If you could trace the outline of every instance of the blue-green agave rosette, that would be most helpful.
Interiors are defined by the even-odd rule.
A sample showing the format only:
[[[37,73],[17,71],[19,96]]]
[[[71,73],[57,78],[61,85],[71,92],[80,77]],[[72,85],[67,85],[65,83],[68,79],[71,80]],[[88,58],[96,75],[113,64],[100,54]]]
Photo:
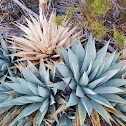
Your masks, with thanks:
[[[76,106],[76,111],[78,112],[80,123],[80,125],[84,124],[84,123],[87,113],[91,118],[94,110],[100,115],[111,125],[110,119],[110,115],[108,115],[109,109],[114,114],[120,118],[121,116],[116,109],[116,107],[114,107],[113,103],[120,104],[125,104],[126,106],[126,99],[122,97],[121,96],[126,93],[126,88],[125,90],[124,86],[126,83],[126,79],[121,79],[122,73],[123,75],[126,71],[126,70],[121,70],[121,63],[119,63],[120,57],[120,53],[118,53],[114,52],[108,55],[107,53],[108,43],[101,49],[97,52],[96,53],[95,41],[91,35],[86,45],[85,50],[79,41],[77,44],[76,42],[73,38],[72,41],[72,47],[67,50],[61,47],[59,50],[59,53],[61,58],[64,63],[63,65],[55,62],[54,63],[56,67],[56,73],[66,84],[63,89],[64,91],[64,88],[70,88],[71,90],[70,96],[67,104],[66,107]]]
[[[21,64],[20,67],[24,78],[16,77],[9,77],[7,78],[11,80],[11,82],[8,82],[2,81],[0,87],[0,114],[1,114],[11,109],[15,109],[18,105],[18,110],[19,112],[17,116],[12,118],[14,118],[15,119],[11,122],[10,126],[12,126],[16,125],[20,123],[22,124],[21,126],[28,124],[29,120],[29,118],[33,117],[32,121],[30,123],[32,126],[34,122],[38,126],[44,124],[43,120],[46,120],[45,114],[46,115],[49,110],[52,111],[56,110],[55,109],[55,96],[57,91],[56,88],[51,88],[47,85],[51,85],[53,83],[54,79],[54,74],[48,70],[46,70],[45,66],[43,61],[42,60],[39,69],[39,70],[30,62],[28,62],[29,69],[24,68]],[[56,83],[54,84],[57,85],[64,85],[64,84],[63,80],[62,82]],[[32,115],[34,112],[34,116]],[[7,117],[9,116],[7,113]],[[4,123],[4,121],[1,122]],[[8,119],[11,117],[7,118]],[[20,109],[19,107],[20,105]]]
[[[17,69],[12,67],[16,66],[14,65],[15,57],[13,56],[9,56],[10,54],[14,54],[16,52],[15,49],[8,50],[8,45],[7,44],[1,36],[0,37],[0,80],[5,80],[5,79],[9,72],[13,71],[11,72],[16,73],[17,71]],[[14,47],[14,44],[13,45]],[[10,70],[11,68],[11,71]]]

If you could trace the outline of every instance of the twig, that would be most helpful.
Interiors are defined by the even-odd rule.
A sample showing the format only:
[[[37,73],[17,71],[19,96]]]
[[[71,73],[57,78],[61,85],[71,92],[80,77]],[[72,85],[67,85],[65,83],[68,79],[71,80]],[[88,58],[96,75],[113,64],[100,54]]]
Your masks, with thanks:
[[[18,0],[12,0],[17,4],[24,10],[35,17],[36,18],[38,19],[39,17],[39,15],[29,9],[25,6]]]
[[[111,0],[115,7],[117,7],[121,10],[124,11],[122,10],[126,10],[126,8],[122,7],[117,3],[116,4],[117,0]]]

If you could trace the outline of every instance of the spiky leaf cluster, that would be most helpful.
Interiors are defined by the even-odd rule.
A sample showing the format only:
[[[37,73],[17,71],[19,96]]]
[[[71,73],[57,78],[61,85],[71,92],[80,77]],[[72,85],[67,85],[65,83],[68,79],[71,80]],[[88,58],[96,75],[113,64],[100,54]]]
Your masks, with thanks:
[[[56,47],[58,46],[62,46],[65,48],[66,46],[70,46],[71,42],[70,41],[70,37],[76,29],[76,27],[75,27],[71,29],[69,24],[68,21],[63,20],[63,24],[58,26],[56,25],[55,21],[56,17],[56,13],[54,12],[53,11],[48,20],[47,18],[44,14],[40,15],[39,20],[38,20],[31,16],[31,20],[30,20],[26,18],[27,26],[21,24],[17,24],[17,26],[26,34],[20,37],[14,36],[13,35],[12,40],[14,40],[16,44],[17,53],[13,55],[19,57],[21,57],[19,61],[23,61],[28,60],[37,64],[40,60],[41,58],[46,59],[48,59],[48,57],[53,57],[53,58],[57,57],[57,52]],[[76,38],[80,33],[81,32],[78,32],[72,36]]]
[[[11,126],[15,125],[18,123],[22,123],[22,125],[26,124],[29,118],[32,117],[32,113],[34,121],[33,119],[31,122],[33,125],[33,122],[37,124],[39,126],[41,125],[45,116],[51,107],[53,110],[55,107],[55,98],[56,90],[49,87],[48,85],[52,85],[51,84],[53,80],[53,74],[50,74],[49,70],[46,70],[46,69],[44,64],[42,60],[40,66],[39,71],[30,61],[29,64],[29,69],[27,69],[20,65],[20,68],[22,72],[24,79],[19,77],[14,77],[8,76],[8,80],[9,79],[12,81],[10,82],[6,82],[4,81],[0,83],[2,83],[0,86],[0,114],[1,114],[8,110],[12,108],[16,108],[16,106],[21,106],[18,111],[20,111],[17,116],[12,122],[10,125]],[[61,82],[58,84],[61,84],[65,82]],[[56,86],[58,83],[55,83]]]
[[[108,113],[107,108],[112,112],[118,116],[120,116],[120,115],[116,110],[114,107],[113,102],[116,106],[116,104],[125,104],[126,106],[126,99],[122,98],[120,94],[125,94],[126,90],[123,86],[126,84],[126,80],[120,78],[121,76],[125,71],[126,70],[121,70],[121,63],[118,62],[120,59],[119,53],[113,52],[114,53],[108,55],[106,54],[107,52],[108,44],[107,44],[101,49],[97,52],[96,51],[95,44],[95,40],[94,40],[91,35],[86,45],[85,50],[82,46],[80,42],[76,43],[76,42],[73,38],[72,43],[72,49],[68,48],[68,51],[63,48],[59,49],[59,52],[60,56],[64,63],[64,65],[62,65],[55,63],[57,69],[56,70],[57,75],[66,83],[65,89],[69,87],[71,89],[71,93],[67,104],[66,107],[75,106],[77,106],[75,111],[78,111],[79,115],[80,122],[81,126],[83,124],[87,114],[91,117],[94,109],[97,112],[111,125],[111,124]]]
[[[119,123],[117,124],[121,124],[119,125],[124,126],[126,121],[126,103],[117,103],[119,104],[115,104],[116,111],[117,109],[121,116],[121,118],[120,118],[117,116],[113,114],[112,115],[113,119],[117,120],[115,121]],[[126,95],[123,95],[122,97],[125,101],[126,99]]]
[[[0,78],[1,80],[5,80],[6,77],[3,75],[8,75],[8,73],[9,73],[11,68],[14,66],[14,62],[15,58],[14,56],[9,56],[9,54],[13,54],[17,51],[14,50],[16,49],[8,50],[8,46],[5,41],[4,41],[2,37],[0,37]],[[16,73],[17,70],[16,69],[12,69],[13,73]]]

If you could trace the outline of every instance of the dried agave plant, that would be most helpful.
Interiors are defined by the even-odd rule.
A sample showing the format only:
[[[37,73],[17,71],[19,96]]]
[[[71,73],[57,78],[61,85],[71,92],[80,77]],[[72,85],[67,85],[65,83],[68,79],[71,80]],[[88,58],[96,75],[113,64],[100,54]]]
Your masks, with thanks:
[[[56,13],[54,12],[52,12],[49,18],[49,20],[42,12],[40,15],[40,19],[38,20],[36,19],[32,16],[30,16],[32,21],[26,18],[27,26],[17,23],[17,25],[21,30],[25,32],[25,34],[20,37],[13,36],[11,39],[14,40],[16,45],[15,48],[17,51],[17,53],[13,54],[13,56],[22,57],[18,60],[20,61],[24,61],[27,60],[31,61],[35,64],[39,63],[40,59],[43,58],[44,60],[48,60],[49,57],[54,58],[58,57],[58,53],[56,47],[62,46],[65,48],[71,45],[70,37],[75,31],[77,27],[75,27],[71,29],[71,25],[67,19],[67,22],[65,17],[63,20],[63,21],[62,25],[57,26],[54,20],[56,19]],[[80,32],[76,32],[73,36],[75,38],[77,38],[80,34]]]

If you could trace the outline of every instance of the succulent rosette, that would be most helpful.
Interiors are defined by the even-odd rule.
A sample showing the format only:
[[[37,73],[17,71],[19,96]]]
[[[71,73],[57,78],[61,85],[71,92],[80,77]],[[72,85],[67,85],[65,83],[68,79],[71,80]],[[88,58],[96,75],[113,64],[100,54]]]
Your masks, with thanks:
[[[15,57],[13,56],[9,56],[9,54],[14,54],[16,52],[15,49],[13,49],[9,50],[8,47],[7,43],[6,43],[2,37],[0,37],[0,80],[5,80],[6,76],[3,75],[8,75],[8,73],[12,71],[12,72],[16,74],[17,70],[18,69],[12,68],[16,65],[14,65]]]
[[[45,115],[50,111],[48,110],[53,111],[51,110],[55,109],[55,100],[56,90],[49,87],[48,85],[50,85],[53,83],[54,75],[55,74],[51,74],[49,70],[46,70],[43,60],[42,59],[39,70],[30,62],[28,62],[29,69],[24,68],[21,64],[20,67],[20,69],[24,78],[8,76],[8,79],[12,80],[8,82],[2,81],[1,80],[0,91],[0,114],[1,114],[11,109],[16,108],[17,105],[18,107],[18,111],[19,111],[18,115],[14,118],[10,125],[11,126],[21,123],[23,125],[28,123],[28,119],[33,117],[33,119],[31,122],[31,124],[35,123],[38,126],[45,122],[43,122]],[[59,83],[55,83],[55,85],[64,85],[64,82],[57,82]],[[20,105],[20,109],[19,107]]]
[[[126,80],[125,79],[121,79],[122,74],[126,72],[126,70],[122,70],[121,67],[121,63],[119,63],[120,57],[120,53],[113,52],[108,55],[107,54],[108,43],[101,49],[97,52],[96,53],[95,41],[91,35],[86,45],[85,50],[83,47],[81,43],[80,42],[76,43],[76,42],[73,38],[72,41],[72,47],[67,50],[62,47],[59,49],[59,53],[61,58],[64,63],[65,64],[59,64],[55,62],[54,63],[56,66],[56,71],[57,75],[67,84],[63,87],[66,88],[70,88],[70,96],[67,103],[66,107],[76,106],[76,112],[78,112],[78,117],[80,125],[84,124],[85,119],[87,114],[93,119],[93,114],[98,115],[97,118],[100,115],[111,125],[109,112],[111,112],[120,118],[121,118],[121,116],[114,106],[113,103],[118,104],[126,104],[126,99],[121,96],[126,93],[126,90],[124,86],[126,84]]]

